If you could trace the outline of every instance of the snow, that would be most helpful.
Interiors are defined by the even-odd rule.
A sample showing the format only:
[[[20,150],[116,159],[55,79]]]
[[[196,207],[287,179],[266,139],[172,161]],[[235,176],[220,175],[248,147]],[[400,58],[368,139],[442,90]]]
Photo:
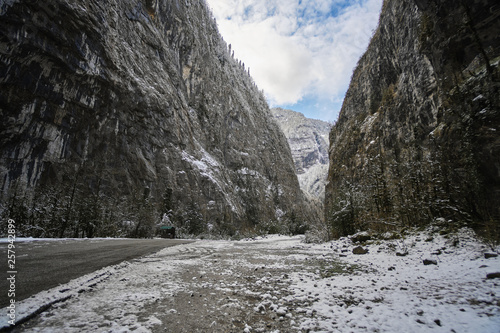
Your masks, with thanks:
[[[182,151],[181,154],[183,160],[189,163],[196,168],[199,172],[201,176],[205,177],[209,180],[220,189],[223,194],[227,204],[230,206],[233,212],[239,213],[239,210],[234,202],[232,194],[228,192],[228,189],[232,187],[226,183],[225,178],[221,170],[221,166],[217,159],[209,153],[196,141],[196,145],[198,149],[197,154],[203,156],[199,159],[191,155],[187,151]]]
[[[377,246],[377,250],[371,249],[369,254],[361,256],[348,256],[344,262],[370,267],[371,271],[354,275],[324,279],[318,283],[318,288],[311,288],[310,283],[299,282],[300,273],[295,276],[297,290],[305,290],[301,293],[296,292],[295,296],[302,296],[308,292],[326,288],[326,284],[335,287],[330,292],[319,294],[312,308],[322,320],[311,319],[302,323],[302,328],[320,328],[319,331],[330,332],[340,330],[394,332],[426,331],[439,332],[498,332],[500,325],[499,299],[496,295],[500,290],[498,282],[485,280],[487,272],[500,270],[499,260],[491,261],[484,259],[476,243],[467,243],[454,248],[442,237],[437,241],[427,242],[421,237],[411,237],[406,240],[410,254],[406,257],[395,257],[388,254],[386,245]],[[426,258],[432,258],[438,261],[438,265],[423,266],[422,260]],[[463,234],[461,238],[469,242],[472,238],[469,232]],[[447,248],[441,255],[432,255],[436,249]],[[482,306],[490,303],[493,306]],[[489,266],[480,269],[482,265]]]
[[[479,95],[475,97],[472,101],[475,102],[479,100],[485,99],[483,98],[485,97],[481,94],[479,94]]]
[[[457,234],[441,235],[429,230],[394,240],[373,240],[361,245],[370,251],[366,255],[354,255],[351,250],[358,245],[346,238],[323,244],[305,244],[302,237],[270,236],[251,238],[238,241],[204,241],[167,248],[155,254],[102,269],[17,303],[18,320],[49,304],[53,305],[28,323],[36,332],[171,331],[170,325],[178,325],[175,331],[188,332],[193,322],[207,332],[233,331],[239,332],[498,332],[500,325],[500,280],[486,278],[487,273],[500,272],[500,257],[485,259],[484,253],[493,251],[478,240],[470,229],[461,229]],[[0,310],[0,327],[7,325],[6,308]],[[394,253],[404,247],[409,254],[400,258]],[[423,259],[436,259],[437,265],[423,265]]]
[[[328,172],[328,164],[315,164],[308,168],[304,168],[304,173],[297,175],[301,189],[313,197],[318,198],[324,198],[324,189]]]
[[[374,114],[367,117],[364,121],[360,128],[362,133],[364,132],[365,134],[373,125],[373,124],[378,117],[378,112]]]
[[[245,175],[250,175],[254,177],[263,178],[264,178],[258,171],[252,170],[246,167],[245,167],[238,170],[236,171],[240,174]]]

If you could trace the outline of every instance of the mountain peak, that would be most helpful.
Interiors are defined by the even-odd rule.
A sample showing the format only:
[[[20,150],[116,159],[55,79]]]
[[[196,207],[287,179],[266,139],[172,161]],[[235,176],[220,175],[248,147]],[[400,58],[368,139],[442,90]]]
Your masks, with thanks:
[[[324,189],[328,165],[328,137],[331,126],[329,123],[320,120],[310,119],[306,117],[301,113],[296,111],[279,108],[273,108],[271,111],[275,119],[286,136],[292,152],[292,156],[294,160],[296,172],[298,176],[300,185],[303,191],[312,197],[320,199],[322,202],[324,195]]]

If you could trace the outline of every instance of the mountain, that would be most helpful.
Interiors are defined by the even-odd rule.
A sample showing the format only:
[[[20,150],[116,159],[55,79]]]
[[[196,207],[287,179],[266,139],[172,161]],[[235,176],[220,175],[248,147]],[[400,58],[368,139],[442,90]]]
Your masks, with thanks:
[[[500,95],[499,91],[500,31],[500,8],[496,1],[484,0],[452,1],[413,0],[409,1],[385,0],[377,29],[365,54],[361,57],[355,70],[338,119],[330,134],[330,165],[325,203],[325,216],[334,235],[342,235],[370,227],[383,229],[395,226],[422,226],[436,219],[450,223],[463,222],[496,237],[500,234]]]
[[[319,120],[307,118],[301,113],[290,110],[279,108],[272,108],[271,111],[275,119],[288,140],[292,154],[301,189],[313,198],[324,200],[324,191],[328,169],[328,148],[329,146],[328,137],[331,126],[329,123]]]
[[[0,2],[0,111],[3,120],[0,129],[0,175],[2,216],[16,219],[18,235],[49,236],[110,236],[117,235],[150,236],[161,219],[193,234],[208,232],[218,235],[229,235],[257,228],[261,222],[282,221],[288,216],[300,217],[308,211],[295,172],[292,157],[286,139],[272,118],[266,100],[253,81],[243,63],[232,56],[231,49],[219,34],[216,23],[204,0],[169,1],[155,0],[54,0],[49,2],[10,0]]]

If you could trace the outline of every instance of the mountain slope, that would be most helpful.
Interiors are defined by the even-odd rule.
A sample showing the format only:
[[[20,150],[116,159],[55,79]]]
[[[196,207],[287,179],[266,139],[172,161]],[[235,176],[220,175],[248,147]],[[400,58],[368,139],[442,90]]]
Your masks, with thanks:
[[[319,120],[306,118],[303,114],[290,110],[279,108],[272,108],[271,111],[281,129],[287,138],[292,154],[295,163],[295,167],[302,190],[314,198],[324,199],[324,191],[328,167],[328,134],[332,126],[326,122]]]
[[[285,138],[271,118],[267,103],[242,64],[231,56],[204,1],[146,1],[142,0],[76,1],[58,0],[47,2],[0,1],[0,109],[3,120],[0,133],[0,174],[3,213],[19,220],[18,230],[20,234],[93,236],[123,234],[150,236],[152,227],[163,216],[192,233],[199,233],[211,229],[213,233],[231,234],[240,229],[251,228],[262,221],[278,219],[283,213],[303,210],[304,201],[294,172],[292,158]]]
[[[336,235],[346,234],[369,225],[383,228],[387,225],[423,225],[436,218],[464,221],[491,234],[498,233],[500,210],[500,120],[499,110],[500,9],[494,1],[436,1],[421,0],[405,1],[385,0],[378,28],[366,52],[360,60],[352,78],[338,121],[330,133],[330,167],[326,192],[326,218]]]

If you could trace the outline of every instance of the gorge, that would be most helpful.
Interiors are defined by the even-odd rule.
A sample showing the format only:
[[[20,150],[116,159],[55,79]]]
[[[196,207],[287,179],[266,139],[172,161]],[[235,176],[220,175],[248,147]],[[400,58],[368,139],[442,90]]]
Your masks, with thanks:
[[[272,110],[242,61],[235,58],[231,48],[220,35],[217,24],[204,0],[55,0],[48,3],[24,0],[0,0],[0,172],[0,216],[17,220],[20,235],[39,237],[153,236],[158,225],[175,225],[183,235],[210,235],[216,237],[238,237],[250,233],[303,232],[309,224],[325,223],[330,239],[370,228],[384,231],[392,228],[419,227],[438,220],[445,224],[462,223],[500,239],[500,117],[499,113],[500,7],[493,0],[440,0],[384,1],[378,27],[367,50],[354,71],[340,114],[329,135],[329,143],[316,127],[309,122],[281,129],[274,119],[306,119],[281,109]],[[313,170],[328,169],[327,182],[319,178]],[[325,198],[320,208],[312,197]],[[324,219],[317,218],[317,211],[324,211]]]

